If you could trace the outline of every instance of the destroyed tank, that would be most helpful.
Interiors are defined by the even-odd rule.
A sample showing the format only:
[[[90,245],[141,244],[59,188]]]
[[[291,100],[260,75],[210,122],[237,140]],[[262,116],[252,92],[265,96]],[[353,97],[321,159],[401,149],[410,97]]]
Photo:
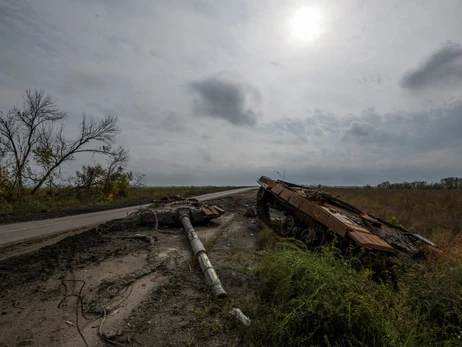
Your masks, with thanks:
[[[152,200],[150,207],[143,217],[143,221],[147,223],[153,223],[157,222],[160,226],[177,226],[181,225],[181,220],[180,216],[183,211],[187,211],[193,224],[205,224],[213,219],[220,217],[225,211],[221,207],[204,203],[192,198],[186,198],[178,196],[156,200]]]
[[[282,236],[293,237],[301,240],[310,248],[314,249],[323,246],[336,239],[341,241],[342,248],[365,249],[377,252],[386,253],[400,257],[405,256],[416,257],[425,247],[436,247],[436,245],[419,234],[407,231],[401,227],[389,223],[371,215],[352,205],[332,196],[326,192],[315,190],[299,185],[280,180],[274,180],[263,175],[258,181],[260,187],[257,194],[257,213],[259,220]]]

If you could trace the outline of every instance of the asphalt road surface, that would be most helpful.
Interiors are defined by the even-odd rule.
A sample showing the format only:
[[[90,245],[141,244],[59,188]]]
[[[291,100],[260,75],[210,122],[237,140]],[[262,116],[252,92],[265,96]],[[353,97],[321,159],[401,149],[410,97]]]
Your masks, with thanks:
[[[141,207],[146,207],[149,205],[140,205],[130,207],[70,216],[44,220],[4,225],[0,225],[0,245],[23,240],[34,237],[41,236],[53,233],[57,233],[79,228],[95,226],[106,221],[124,217],[128,214],[135,211]],[[243,188],[220,192],[212,193],[194,197],[200,201],[212,200],[229,195],[245,192],[250,190],[257,189],[257,187],[252,187],[248,188]]]

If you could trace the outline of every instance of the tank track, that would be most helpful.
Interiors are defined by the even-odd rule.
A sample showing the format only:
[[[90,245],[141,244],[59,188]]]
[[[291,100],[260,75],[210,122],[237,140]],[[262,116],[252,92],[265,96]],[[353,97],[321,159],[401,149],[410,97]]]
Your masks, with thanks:
[[[265,226],[273,230],[279,235],[284,236],[289,236],[281,233],[281,228],[276,228],[271,221],[270,213],[268,204],[271,204],[271,199],[275,200],[277,205],[281,206],[283,208],[276,208],[277,210],[282,211],[289,211],[293,208],[289,203],[282,199],[276,196],[269,193],[261,186],[257,194],[257,204],[256,208],[257,216],[260,222]],[[321,229],[324,234],[328,230],[326,227],[304,212],[300,210],[296,212],[303,215],[306,219],[311,221],[314,226],[311,230],[315,230],[320,231]],[[299,238],[303,240],[308,236],[307,229],[304,230],[299,227],[300,235],[294,235]],[[326,235],[322,235],[323,242]]]
[[[402,251],[395,245],[391,243],[395,250],[394,254],[377,251],[371,249],[367,250],[359,245],[351,238],[347,236],[343,237],[339,236],[334,232],[302,210],[295,207],[277,195],[269,191],[262,186],[258,189],[256,207],[257,217],[260,225],[269,228],[282,237],[290,236],[300,240],[312,251],[316,251],[325,245],[332,244],[345,256],[358,258],[362,263],[369,264],[374,271],[374,277],[379,278],[388,276],[384,269],[390,270],[390,266],[397,263],[412,263],[414,258],[419,260],[422,256],[421,252],[412,255]],[[283,234],[281,225],[271,221],[270,208],[284,212],[284,214],[292,216],[295,220],[295,226],[292,233]],[[360,211],[353,206],[332,197],[331,199],[347,209],[353,209]],[[368,224],[358,217],[354,221],[368,229]],[[291,189],[290,185],[286,186],[283,182],[277,181],[281,186]],[[393,281],[394,274],[394,270],[392,270],[390,275]],[[355,215],[352,211],[352,216],[354,219]],[[308,198],[315,203],[315,200]],[[289,228],[293,225],[289,223]],[[380,222],[387,223],[377,219]]]
[[[260,187],[258,191],[257,196],[257,198],[256,213],[259,220],[263,225],[275,231],[275,232],[279,232],[272,226],[270,215],[268,204],[269,202],[270,204],[270,198],[271,198],[264,188]]]

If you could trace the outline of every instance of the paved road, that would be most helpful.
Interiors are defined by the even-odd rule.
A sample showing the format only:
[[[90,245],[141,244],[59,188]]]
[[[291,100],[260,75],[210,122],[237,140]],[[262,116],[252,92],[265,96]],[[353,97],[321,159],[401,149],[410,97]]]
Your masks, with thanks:
[[[99,224],[112,219],[122,218],[139,208],[147,205],[139,205],[130,207],[105,211],[77,215],[44,220],[4,225],[0,225],[0,245],[13,242],[27,239],[32,237],[41,236],[48,234],[61,232],[79,228],[88,227]],[[211,200],[225,196],[245,192],[251,190],[257,189],[257,187],[243,188],[220,192],[207,194],[195,197],[197,199],[201,201]]]

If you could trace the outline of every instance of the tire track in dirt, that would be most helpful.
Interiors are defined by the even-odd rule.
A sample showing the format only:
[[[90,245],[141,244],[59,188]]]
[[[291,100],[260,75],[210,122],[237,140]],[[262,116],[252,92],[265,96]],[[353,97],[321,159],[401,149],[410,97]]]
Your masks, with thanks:
[[[232,335],[227,326],[233,327],[234,322],[223,314],[229,305],[239,305],[238,298],[250,295],[247,286],[249,278],[247,272],[251,270],[254,262],[255,235],[259,228],[243,215],[247,205],[252,204],[254,194],[246,193],[238,196],[221,199],[217,203],[225,206],[229,212],[209,225],[195,228],[206,246],[211,259],[231,299],[221,303],[212,298],[197,263],[192,259],[190,246],[186,236],[178,229],[171,229],[171,234],[143,229],[135,231],[155,238],[150,258],[146,241],[138,239],[118,239],[117,236],[127,236],[127,231],[118,231],[103,235],[92,229],[40,247],[32,243],[25,246],[39,248],[26,253],[19,246],[10,252],[18,254],[0,261],[0,306],[2,310],[0,317],[1,346],[84,346],[75,327],[64,322],[76,323],[75,316],[76,302],[75,297],[70,298],[57,308],[64,295],[62,280],[80,279],[86,282],[83,292],[84,310],[91,319],[97,318],[100,314],[91,314],[92,308],[109,307],[102,331],[113,340],[135,346],[134,340],[146,346],[170,345],[179,347],[192,342],[205,346],[215,346]],[[101,318],[88,323],[80,314],[79,321],[82,333],[91,346],[106,346],[97,335]],[[123,280],[132,286],[132,291],[111,295],[115,284],[123,287]],[[125,300],[121,305],[112,310],[121,300]]]

